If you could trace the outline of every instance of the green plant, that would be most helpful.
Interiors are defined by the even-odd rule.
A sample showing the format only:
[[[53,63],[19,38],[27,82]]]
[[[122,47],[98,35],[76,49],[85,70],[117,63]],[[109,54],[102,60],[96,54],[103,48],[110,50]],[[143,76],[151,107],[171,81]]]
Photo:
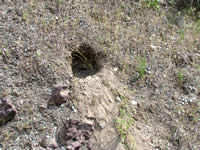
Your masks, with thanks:
[[[160,0],[146,0],[147,6],[147,7],[155,9],[159,9],[160,7]]]
[[[178,33],[180,37],[180,41],[183,40],[184,40],[185,34],[184,29],[180,29],[178,32]]]
[[[22,17],[23,21],[25,21],[26,22],[29,18],[29,13],[26,11],[24,11]]]
[[[116,120],[116,127],[118,134],[119,132],[120,138],[122,143],[125,143],[125,139],[127,135],[128,131],[131,126],[133,122],[133,118],[132,118],[130,113],[128,111],[127,98],[122,96],[121,98],[123,98],[123,103],[120,109],[120,114],[118,118]]]
[[[181,87],[183,84],[183,80],[184,76],[182,72],[181,74],[180,70],[177,74],[178,82]]]
[[[198,22],[195,23],[195,28],[196,32],[198,32],[199,34],[200,30],[200,19],[196,21]]]
[[[143,57],[138,57],[137,59],[138,63],[137,72],[139,73],[139,77],[142,78],[143,78],[144,74],[145,74],[146,64],[146,59]]]
[[[127,133],[127,132],[131,125],[133,121],[134,120],[129,117],[131,116],[126,116],[130,119],[124,118],[120,118],[122,117],[117,118],[116,122],[116,126],[117,130],[120,135],[120,136],[122,143],[124,143]]]

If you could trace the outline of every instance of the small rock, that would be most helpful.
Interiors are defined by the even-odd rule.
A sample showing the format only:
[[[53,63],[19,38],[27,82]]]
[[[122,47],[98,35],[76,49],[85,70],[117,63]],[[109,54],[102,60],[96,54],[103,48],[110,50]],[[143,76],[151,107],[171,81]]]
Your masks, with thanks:
[[[185,94],[195,93],[196,89],[194,87],[190,86],[188,86],[184,85],[183,88]]]
[[[50,141],[48,145],[48,147],[53,148],[54,149],[59,147],[55,139],[54,139],[50,140]]]
[[[21,95],[20,91],[19,91],[15,88],[14,90],[13,88],[12,95],[17,96],[17,97]]]
[[[94,125],[94,120],[88,119],[85,118],[83,121],[88,124],[93,125]]]
[[[38,106],[40,112],[41,112],[47,109],[47,104],[42,104]]]
[[[107,100],[111,103],[113,103],[113,99],[109,99]]]
[[[71,107],[73,112],[76,112],[74,113],[78,112],[76,108],[72,105]]]
[[[53,90],[51,99],[49,100],[49,104],[62,105],[60,104],[66,103],[66,102],[69,97],[69,91],[66,86],[59,86],[57,87]]]
[[[99,124],[100,128],[103,129],[106,127],[106,123],[104,121],[100,121]]]
[[[155,149],[156,150],[160,150],[163,149],[159,146],[156,146]]]
[[[46,138],[43,138],[39,143],[40,146],[44,148],[48,147],[47,146],[47,142]]]
[[[137,125],[136,128],[139,130],[141,130],[141,127]]]
[[[156,46],[152,45],[150,45],[151,49],[154,50],[156,49]]]
[[[10,121],[15,117],[16,113],[17,113],[15,108],[14,105],[12,105],[8,98],[4,97],[5,98],[1,98],[0,101],[0,126],[3,125],[4,125],[8,122]]]
[[[153,73],[149,70],[151,70],[148,66],[145,70],[145,73],[149,74]]]
[[[113,70],[114,70],[115,73],[116,71],[117,73],[118,69],[116,66]]]
[[[93,78],[90,76],[88,76],[87,79],[90,80]]]
[[[132,99],[131,104],[135,105],[139,104],[134,100],[133,101]]]
[[[117,95],[116,100],[117,102],[121,102],[122,101],[120,97],[118,96]]]

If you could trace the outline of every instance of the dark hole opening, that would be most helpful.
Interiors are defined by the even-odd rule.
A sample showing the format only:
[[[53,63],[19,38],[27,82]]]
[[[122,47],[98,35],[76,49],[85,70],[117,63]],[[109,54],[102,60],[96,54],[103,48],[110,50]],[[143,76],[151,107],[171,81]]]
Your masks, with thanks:
[[[99,72],[102,67],[102,65],[100,63],[100,55],[96,52],[95,52],[93,48],[86,44],[84,44],[79,47],[78,51],[76,51],[72,52],[72,70],[75,77],[84,78],[88,76],[90,76],[94,75]]]

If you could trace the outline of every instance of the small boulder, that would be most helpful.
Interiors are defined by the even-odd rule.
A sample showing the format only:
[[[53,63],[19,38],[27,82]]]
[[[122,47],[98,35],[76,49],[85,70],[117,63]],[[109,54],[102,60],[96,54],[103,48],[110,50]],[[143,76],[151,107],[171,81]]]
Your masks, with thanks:
[[[15,117],[16,113],[17,113],[15,108],[14,105],[13,106],[7,97],[2,97],[4,98],[0,98],[0,126],[3,125],[4,125],[8,122],[10,121]]]

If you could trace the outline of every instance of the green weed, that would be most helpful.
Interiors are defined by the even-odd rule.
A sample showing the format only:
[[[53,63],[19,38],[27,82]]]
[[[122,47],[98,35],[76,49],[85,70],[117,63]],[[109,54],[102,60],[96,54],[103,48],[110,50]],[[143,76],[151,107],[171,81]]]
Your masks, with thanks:
[[[180,41],[184,40],[185,37],[185,33],[184,29],[180,29],[178,32],[180,39]]]
[[[160,7],[160,0],[146,0],[147,7],[155,9],[159,9]]]
[[[120,109],[120,114],[118,118],[116,120],[116,127],[118,134],[119,132],[120,138],[122,143],[125,143],[125,139],[127,135],[128,131],[131,126],[133,122],[133,119],[127,109],[128,105],[127,104],[127,100],[128,99],[124,98],[124,103]]]
[[[183,85],[183,81],[184,77],[183,73],[180,72],[180,70],[177,74],[177,77],[179,85],[182,86]]]
[[[139,73],[139,77],[142,78],[143,78],[144,74],[145,76],[146,63],[146,59],[143,57],[138,57],[137,62],[138,60],[138,64],[137,71]]]

